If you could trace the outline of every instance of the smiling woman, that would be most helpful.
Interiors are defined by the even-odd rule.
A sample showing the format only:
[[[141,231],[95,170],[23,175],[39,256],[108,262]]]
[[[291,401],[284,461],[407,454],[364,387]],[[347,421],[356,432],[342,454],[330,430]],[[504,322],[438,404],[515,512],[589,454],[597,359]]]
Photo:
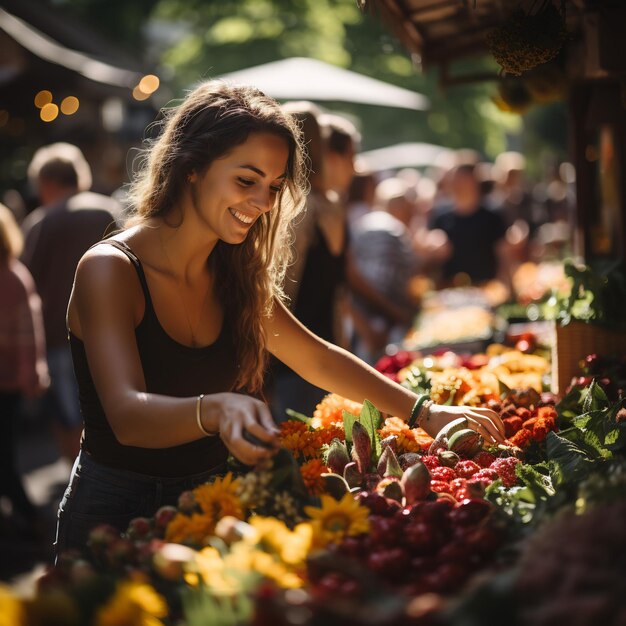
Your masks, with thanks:
[[[302,207],[304,183],[300,132],[294,118],[256,89],[207,82],[191,92],[179,106],[165,113],[161,135],[146,152],[143,169],[131,187],[135,214],[124,230],[90,249],[79,262],[68,310],[68,328],[84,423],[82,447],[60,507],[56,551],[84,546],[91,527],[106,522],[124,530],[133,516],[152,516],[161,505],[174,504],[182,491],[206,481],[211,474],[222,472],[229,452],[245,464],[255,464],[275,452],[278,432],[267,406],[252,395],[261,389],[268,353],[275,356],[313,384],[360,401],[366,396],[384,411],[415,420],[424,418],[423,426],[433,433],[464,410],[458,407],[424,409],[426,403],[344,351],[309,332],[284,308],[282,284],[289,255],[289,226]],[[469,422],[489,439],[501,439],[502,425],[491,411],[467,410]]]

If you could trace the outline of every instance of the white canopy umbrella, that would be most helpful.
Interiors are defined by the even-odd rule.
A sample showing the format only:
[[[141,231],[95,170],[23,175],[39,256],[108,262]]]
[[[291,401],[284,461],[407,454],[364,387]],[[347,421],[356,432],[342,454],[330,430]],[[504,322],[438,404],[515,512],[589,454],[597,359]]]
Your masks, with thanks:
[[[408,167],[421,167],[439,164],[448,159],[454,154],[453,150],[433,144],[417,142],[406,142],[387,147],[360,153],[357,161],[368,171],[380,171]]]
[[[421,94],[351,71],[314,59],[299,57],[293,57],[222,75],[217,77],[230,83],[255,86],[268,95],[279,99],[292,100],[336,101],[370,104],[417,110],[426,110],[429,105],[428,99]]]

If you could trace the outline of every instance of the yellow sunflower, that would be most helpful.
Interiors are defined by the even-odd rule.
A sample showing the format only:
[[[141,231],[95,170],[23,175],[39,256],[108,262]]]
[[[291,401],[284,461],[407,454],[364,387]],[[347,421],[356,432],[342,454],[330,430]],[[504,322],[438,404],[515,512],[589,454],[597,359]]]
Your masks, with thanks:
[[[311,547],[312,539],[312,528],[310,523],[300,523],[292,531],[280,520],[276,518],[259,516],[250,517],[249,524],[257,531],[247,537],[247,542],[255,544],[267,551],[278,555],[283,562],[291,566],[298,566],[303,565]]]
[[[25,623],[25,615],[23,603],[11,590],[8,586],[0,585],[0,626],[19,626]]]
[[[317,547],[324,547],[331,543],[338,543],[346,536],[352,536],[368,532],[369,528],[369,522],[368,517],[369,509],[359,504],[351,493],[346,493],[339,502],[329,495],[321,495],[322,504],[321,508],[309,506],[305,508],[305,512],[311,519],[314,537],[314,542]]]
[[[159,618],[167,616],[168,610],[167,605],[163,597],[156,592],[153,587],[144,582],[136,581],[127,581],[120,584],[113,595],[106,604],[97,611],[95,622],[95,626],[163,626],[163,622]]]
[[[166,530],[165,538],[167,542],[197,545],[202,545],[206,537],[213,534],[217,520],[210,516],[199,513],[194,513],[190,516],[178,512],[169,523]]]
[[[228,515],[235,517],[239,519],[243,519],[243,508],[240,500],[237,494],[239,487],[240,479],[233,479],[232,473],[229,472],[224,478],[216,478],[213,482],[202,485],[193,490],[196,501],[205,515],[211,518],[215,524],[222,517]]]

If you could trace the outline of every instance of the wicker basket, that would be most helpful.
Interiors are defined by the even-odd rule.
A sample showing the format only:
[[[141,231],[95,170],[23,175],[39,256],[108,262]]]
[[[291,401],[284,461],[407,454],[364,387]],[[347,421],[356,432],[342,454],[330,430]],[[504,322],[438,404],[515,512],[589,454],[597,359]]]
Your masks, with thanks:
[[[580,361],[587,355],[595,353],[602,355],[623,355],[626,351],[626,332],[611,331],[597,325],[575,321],[563,327],[556,322],[555,337],[552,352],[552,376],[551,389],[553,393],[564,394],[573,377],[581,374]]]

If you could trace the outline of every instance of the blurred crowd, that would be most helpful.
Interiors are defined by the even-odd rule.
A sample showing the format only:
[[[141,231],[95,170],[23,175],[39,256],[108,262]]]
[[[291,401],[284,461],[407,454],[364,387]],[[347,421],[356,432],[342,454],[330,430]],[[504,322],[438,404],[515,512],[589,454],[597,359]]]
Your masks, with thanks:
[[[349,118],[323,111],[311,102],[293,102],[283,105],[300,120],[308,150],[310,191],[305,215],[294,226],[294,259],[284,285],[292,312],[313,332],[348,349],[373,364],[389,344],[400,342],[413,323],[425,292],[457,286],[481,286],[497,281],[512,297],[514,272],[523,264],[563,259],[570,251],[574,213],[574,169],[568,162],[546,167],[540,182],[529,184],[524,156],[513,151],[500,154],[493,163],[483,161],[478,153],[466,149],[451,153],[425,168],[377,171],[368,171],[358,158],[362,136]],[[38,206],[29,212],[17,192],[6,193],[0,209],[0,381],[1,496],[10,502],[9,512],[37,525],[36,513],[17,472],[14,434],[25,400],[34,403],[53,434],[60,455],[73,461],[79,447],[82,425],[65,321],[67,305],[78,260],[90,246],[123,225],[124,192],[115,193],[116,199],[91,191],[92,172],[78,147],[61,143],[40,148],[33,157],[28,172],[29,186]],[[278,362],[271,363],[265,394],[278,420],[290,409],[309,414],[324,394]]]

